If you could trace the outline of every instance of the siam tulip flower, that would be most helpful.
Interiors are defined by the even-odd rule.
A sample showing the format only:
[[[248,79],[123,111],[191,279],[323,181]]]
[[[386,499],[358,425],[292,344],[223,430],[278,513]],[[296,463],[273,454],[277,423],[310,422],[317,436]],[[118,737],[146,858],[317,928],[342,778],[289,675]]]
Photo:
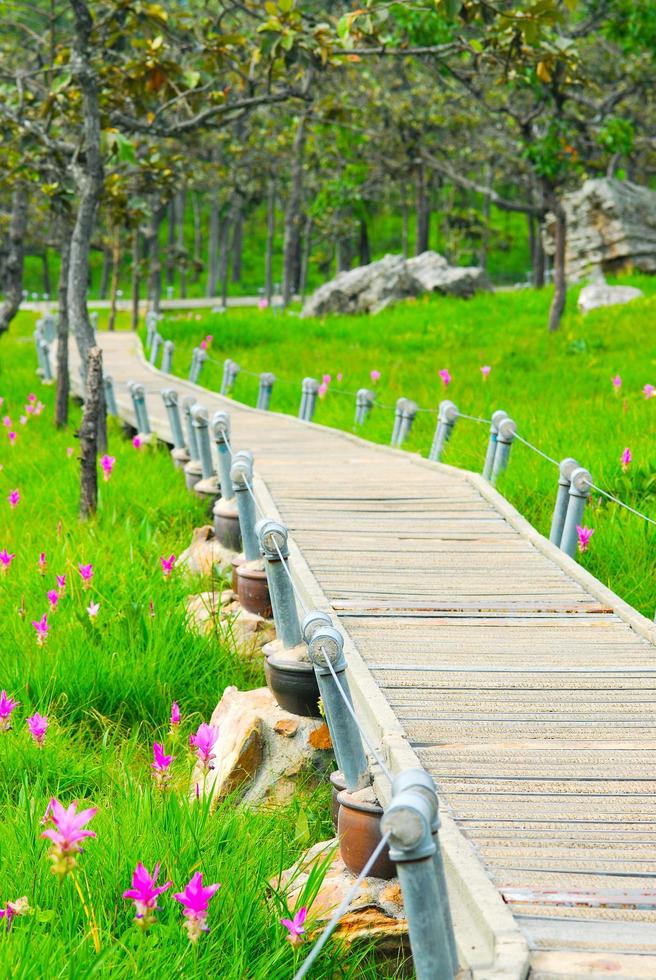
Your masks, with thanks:
[[[480,367],[480,369],[484,382],[488,377],[491,371],[491,366],[487,365],[485,365]]]
[[[20,501],[21,497],[19,490],[15,488],[8,496],[8,500],[12,509],[16,507]]]
[[[160,557],[160,561],[162,569],[162,573],[164,578],[169,577],[172,571],[175,564],[176,558],[175,554],[171,554],[167,559],[164,555]]]
[[[27,416],[22,414],[19,418],[19,424],[24,426],[27,424],[28,420]]]
[[[47,562],[46,553],[43,552],[39,554],[38,565],[40,574],[44,575],[47,566]]]
[[[9,431],[8,435],[9,441],[12,446],[15,444],[17,437],[16,433],[13,431]]]
[[[90,619],[94,620],[98,613],[100,608],[100,604],[95,602],[91,601],[88,607],[86,607],[86,611],[88,614]]]
[[[68,458],[71,458],[74,454],[74,448],[72,447],[67,447],[66,452]]]
[[[578,525],[576,527],[578,542],[578,549],[580,553],[584,553],[587,551],[590,540],[594,533],[594,529]]]
[[[205,339],[208,346],[211,345],[211,344],[213,340],[213,335],[209,334],[207,335],[206,335]]]
[[[206,340],[202,340],[199,346],[201,350],[207,350],[207,345],[208,347]]]
[[[59,592],[55,589],[47,591],[47,598],[50,604],[51,610],[54,613],[57,607],[60,596]]]
[[[6,693],[4,689],[0,693],[0,732],[8,731],[11,727],[11,715],[19,703]]]
[[[37,400],[37,395],[33,393],[29,393],[27,397],[27,401],[30,403],[35,403]]]
[[[286,918],[280,919],[281,923],[288,931],[287,939],[294,945],[302,942],[302,938],[305,933],[304,923],[307,917],[307,909],[304,905],[294,916],[291,920]]]
[[[189,739],[190,745],[195,746],[195,753],[202,766],[205,773],[209,772],[213,767],[212,763],[215,757],[212,751],[219,736],[219,729],[205,723],[201,723],[198,728],[196,733],[190,735]]]
[[[6,571],[10,566],[15,557],[15,553],[9,553],[5,547],[0,553],[0,563],[2,572],[6,572]]]
[[[48,839],[52,842],[49,852],[49,857],[53,863],[52,872],[61,880],[69,874],[75,868],[77,855],[83,851],[80,842],[89,837],[96,837],[95,832],[84,828],[97,812],[97,808],[90,808],[77,812],[77,802],[75,801],[65,808],[56,799],[51,798],[44,820],[51,820],[54,826],[42,832],[41,836]]]
[[[25,406],[25,412],[28,416],[34,413],[34,407],[30,404],[29,404]]]
[[[47,640],[49,631],[49,625],[47,621],[47,614],[44,613],[40,620],[34,621],[31,624],[34,628],[36,632],[36,638],[38,646],[43,646]]]
[[[632,459],[632,455],[629,447],[626,447],[623,451],[621,455],[620,460],[622,467],[622,469],[625,473]]]
[[[48,716],[41,716],[37,711],[35,714],[25,720],[31,736],[36,744],[39,748],[43,747],[48,726]]]
[[[339,383],[341,383],[343,379],[343,374],[342,372],[338,372],[336,378]]]
[[[7,902],[6,908],[0,908],[0,920],[6,919],[6,931],[9,932],[11,928],[13,917],[25,915],[31,911],[28,902],[27,897],[24,896],[12,902]]]
[[[445,389],[448,387],[452,380],[449,370],[445,368],[437,372],[439,376]]]
[[[258,308],[262,310],[267,308],[268,306],[268,300],[265,298],[261,298],[258,302]]]
[[[136,913],[135,920],[141,929],[145,932],[155,921],[155,913],[159,908],[157,901],[158,896],[167,890],[174,883],[170,880],[160,887],[156,885],[160,867],[159,861],[155,866],[151,875],[148,869],[139,861],[132,875],[132,887],[124,892],[122,897],[133,901]]]
[[[175,700],[171,706],[170,722],[171,730],[171,734],[175,734],[180,724],[181,718],[181,714],[180,709],[178,704]]]
[[[132,440],[132,443],[135,449],[139,450],[142,446],[143,442],[139,435],[135,435]]]
[[[64,594],[66,586],[66,574],[62,575],[56,575],[57,589],[59,590],[60,596]]]
[[[644,384],[643,391],[645,399],[649,399],[656,396],[656,386],[649,384]]]
[[[330,374],[324,374],[322,377],[322,383],[326,385],[330,384],[332,379]]]
[[[106,454],[101,457],[100,464],[103,471],[103,476],[106,483],[110,479],[116,461],[115,457]]]
[[[90,587],[90,583],[93,577],[93,565],[89,564],[85,565],[78,563],[78,567],[80,575],[85,587],[88,588]]]
[[[322,383],[318,389],[318,397],[322,400],[328,392],[328,384]]]
[[[12,424],[12,422],[10,416],[6,415],[5,415],[2,420],[3,425],[8,428],[11,428]]]
[[[210,900],[220,887],[218,883],[203,887],[202,878],[202,872],[196,872],[192,877],[183,892],[174,894],[174,898],[184,906],[183,913],[187,920],[185,926],[190,942],[195,943],[200,937],[202,933],[210,931],[207,925],[208,904]]]
[[[618,393],[622,386],[622,381],[621,376],[618,374],[611,379],[611,383],[614,389]]]
[[[381,372],[377,370],[372,370],[370,373],[370,377],[371,381],[375,384],[376,383],[380,380],[381,376]]]
[[[172,755],[166,755],[162,744],[154,742],[153,749],[154,760],[151,766],[153,770],[153,776],[158,789],[165,790],[171,777],[170,767],[172,762],[175,757]]]
[[[35,407],[34,412],[35,415],[40,415],[44,409],[45,408],[45,404],[40,401],[38,401]]]

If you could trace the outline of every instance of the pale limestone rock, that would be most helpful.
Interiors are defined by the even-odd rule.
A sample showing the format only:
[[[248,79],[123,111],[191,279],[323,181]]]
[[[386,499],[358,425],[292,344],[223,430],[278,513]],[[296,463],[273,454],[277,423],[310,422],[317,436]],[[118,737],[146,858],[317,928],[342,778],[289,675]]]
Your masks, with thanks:
[[[195,632],[206,635],[216,631],[225,640],[235,645],[242,653],[253,656],[275,636],[275,627],[271,621],[242,609],[232,589],[226,588],[221,591],[209,591],[187,597],[186,604],[189,628]]]
[[[177,564],[182,566],[191,573],[195,575],[210,576],[217,570],[223,574],[231,573],[231,563],[236,553],[226,548],[214,537],[214,530],[210,524],[193,530],[191,545],[179,556]]]
[[[592,283],[582,288],[578,300],[578,307],[584,314],[594,309],[627,303],[644,296],[643,292],[636,287],[624,286],[611,286],[606,284]]]

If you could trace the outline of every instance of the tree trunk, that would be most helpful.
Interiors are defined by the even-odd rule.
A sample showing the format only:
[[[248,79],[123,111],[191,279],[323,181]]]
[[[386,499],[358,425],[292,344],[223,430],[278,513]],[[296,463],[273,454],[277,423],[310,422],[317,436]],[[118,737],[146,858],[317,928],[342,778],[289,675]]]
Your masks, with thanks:
[[[175,201],[175,206],[177,229],[177,233],[175,254],[174,258],[179,272],[180,297],[185,299],[187,294],[186,267],[185,229],[184,225],[185,211],[185,191],[181,190],[176,196]]]
[[[12,207],[8,237],[8,248],[4,268],[5,275],[4,292],[4,300],[0,308],[0,335],[8,330],[11,322],[18,311],[22,298],[24,258],[24,246],[28,212],[28,197],[26,189],[19,183],[14,189],[12,196]]]
[[[175,279],[176,255],[175,257],[177,231],[176,233],[177,215],[176,202],[174,197],[169,203],[167,211],[167,233],[166,264],[166,283],[169,288],[174,286]]]
[[[210,197],[210,215],[209,226],[207,294],[211,297],[215,296],[219,279],[220,223],[219,198],[218,189],[213,188]]]
[[[305,296],[312,239],[312,231],[313,221],[309,214],[306,218],[303,234],[303,240],[301,262],[301,267],[299,285],[299,293],[301,297]]]
[[[43,280],[43,292],[49,299],[51,295],[51,285],[48,255],[48,248],[45,247],[41,257],[42,258]]]
[[[232,234],[232,255],[231,278],[233,283],[240,283],[242,274],[242,257],[243,235],[243,201],[240,197],[238,203],[235,213]]]
[[[139,228],[135,227],[133,232],[132,247],[131,293],[131,329],[137,332],[139,323],[140,278],[140,235]]]
[[[309,110],[305,110],[299,119],[293,145],[290,178],[290,186],[285,213],[284,230],[283,289],[283,303],[286,307],[291,300],[298,283],[300,271],[300,242],[302,222],[303,172],[307,125]]]
[[[103,246],[103,259],[100,284],[99,289],[99,299],[104,300],[106,299],[112,265],[111,249]]]
[[[199,280],[202,268],[202,251],[203,247],[202,232],[201,209],[198,193],[192,192],[191,196],[194,232],[193,267],[192,281],[196,284]]]
[[[490,217],[491,209],[490,192],[492,188],[492,168],[488,165],[486,176],[486,186],[488,190],[488,194],[484,195],[482,204],[483,224],[481,236],[479,255],[479,267],[487,272],[488,251],[490,232]]]
[[[554,200],[551,207],[555,220],[555,248],[553,265],[554,294],[549,313],[549,332],[558,330],[565,307],[567,287],[565,269],[565,261],[567,230],[565,210],[559,200]]]
[[[270,307],[272,303],[273,293],[273,253],[275,238],[275,222],[276,186],[275,181],[272,177],[268,183],[267,196],[267,230],[265,260],[265,293],[268,306]]]
[[[97,473],[98,436],[102,399],[102,353],[99,347],[93,346],[88,349],[87,361],[86,392],[83,415],[79,432],[81,464],[80,471],[80,516],[84,519],[95,513],[97,506],[97,494],[98,490]]]
[[[425,168],[421,163],[417,168],[415,189],[416,195],[416,222],[415,255],[419,255],[428,250],[429,246],[430,222],[430,207]]]
[[[222,305],[225,309],[227,305],[228,287],[228,270],[229,248],[230,218],[228,213],[224,218],[221,224],[219,239],[219,248],[218,275],[220,283],[220,293]]]
[[[117,309],[117,295],[119,284],[120,274],[121,252],[120,227],[117,222],[113,229],[112,248],[112,272],[110,292],[110,311],[108,327],[110,331],[114,331]]]
[[[148,281],[148,299],[150,309],[157,313],[160,313],[162,280],[161,253],[159,239],[160,226],[164,215],[164,208],[154,203],[148,229],[149,276]]]
[[[359,224],[359,239],[358,243],[359,257],[359,262],[360,266],[368,265],[371,261],[370,243],[369,239],[367,222],[365,218],[361,216]]]
[[[68,286],[69,264],[71,237],[71,222],[64,220],[60,254],[60,271],[58,289],[57,357],[56,386],[55,427],[64,428],[68,423],[68,407],[70,388],[69,363],[69,345]]]
[[[404,191],[402,203],[402,254],[404,259],[408,259],[409,249],[409,211],[407,199]]]
[[[532,283],[535,288],[543,288],[545,284],[545,270],[546,258],[542,241],[541,224],[540,219],[533,215],[528,215],[529,235],[529,241],[531,258],[532,274]]]

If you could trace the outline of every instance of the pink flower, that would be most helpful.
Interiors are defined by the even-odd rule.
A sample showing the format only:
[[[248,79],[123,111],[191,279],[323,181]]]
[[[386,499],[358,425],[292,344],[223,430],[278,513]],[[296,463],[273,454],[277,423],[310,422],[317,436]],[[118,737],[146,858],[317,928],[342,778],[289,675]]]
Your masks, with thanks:
[[[202,340],[200,343],[200,349],[205,350],[207,350],[207,345],[208,347],[206,340]]]
[[[49,625],[47,621],[47,614],[43,614],[40,620],[32,621],[31,624],[34,628],[36,632],[36,638],[38,646],[43,646],[48,638],[49,629]]]
[[[212,763],[215,757],[212,751],[219,736],[219,730],[206,723],[201,723],[198,728],[195,734],[190,735],[189,739],[190,745],[195,746],[196,750],[195,753],[205,772],[207,772],[213,768]]]
[[[377,370],[373,370],[371,371],[370,372],[370,378],[373,383],[377,383],[380,379],[381,377],[381,372]]]
[[[171,706],[170,722],[171,728],[172,733],[179,727],[181,719],[181,714],[180,709],[178,704],[175,700]]]
[[[132,443],[135,449],[139,450],[141,448],[142,444],[142,439],[137,435],[135,435],[132,440]]]
[[[47,592],[47,598],[50,604],[51,612],[53,612],[56,610],[60,595],[58,591],[53,589]]]
[[[208,346],[211,345],[211,344],[213,340],[213,335],[208,334],[205,339]]]
[[[586,552],[591,538],[594,533],[594,529],[578,525],[576,527],[578,542],[578,549],[580,553]]]
[[[28,416],[34,413],[34,407],[31,405],[26,405],[25,408],[25,412]]]
[[[175,757],[172,755],[166,755],[163,747],[160,743],[154,742],[153,749],[154,760],[151,766],[153,770],[153,775],[157,786],[161,789],[165,789],[171,777],[170,768],[172,762]]]
[[[620,374],[614,376],[611,380],[612,387],[617,393],[621,389],[622,385],[622,380]]]
[[[105,454],[101,457],[100,464],[103,471],[103,476],[106,483],[110,479],[116,461],[115,457]]]
[[[29,393],[27,397],[27,402],[32,403],[36,402],[37,398],[36,394],[32,393]]]
[[[332,379],[330,374],[324,374],[322,378],[322,383],[326,385],[329,385]]]
[[[47,562],[46,553],[39,553],[38,564],[39,570],[42,575],[44,574],[47,566]]]
[[[341,383],[343,379],[343,375],[342,372],[338,372],[340,373],[337,373],[336,378],[339,383]]]
[[[632,455],[629,447],[626,447],[623,451],[621,455],[620,460],[622,466],[622,470],[626,472],[630,463],[632,459]]]
[[[328,392],[328,384],[322,383],[318,389],[318,397],[322,400]]]
[[[8,500],[12,509],[16,507],[20,501],[21,497],[19,490],[15,488],[8,496]]]
[[[185,924],[189,939],[193,943],[197,941],[202,933],[209,931],[207,925],[208,903],[220,887],[219,883],[203,887],[201,872],[196,872],[192,877],[183,892],[174,893],[174,898],[184,906],[183,913],[187,920]]]
[[[656,386],[649,384],[644,384],[643,391],[645,399],[650,399],[656,395]]]
[[[45,404],[40,401],[38,401],[35,407],[34,412],[35,415],[40,415],[44,409],[45,408]]]
[[[268,302],[266,298],[261,298],[258,302],[258,308],[262,310],[267,308],[268,306]]]
[[[26,415],[21,415],[19,418],[19,424],[23,426],[27,424],[28,419]]]
[[[9,441],[12,446],[14,445],[17,437],[15,432],[11,430],[8,434]]]
[[[11,727],[11,715],[19,703],[10,696],[9,697],[4,689],[0,693],[0,732],[8,731]]]
[[[11,928],[13,917],[20,916],[28,914],[30,910],[27,899],[25,896],[12,902],[8,902],[5,909],[0,908],[0,920],[4,918],[6,921],[6,931],[9,932]]]
[[[93,564],[82,565],[84,564],[78,564],[79,573],[84,584],[87,588],[93,577]]]
[[[155,913],[159,908],[157,901],[158,896],[167,890],[173,884],[170,880],[160,887],[156,885],[160,869],[159,861],[155,866],[151,875],[148,869],[140,861],[132,875],[132,888],[125,891],[122,897],[133,901],[136,913],[135,920],[141,929],[145,931],[155,922]]]
[[[57,587],[61,596],[64,592],[66,587],[66,574],[62,575],[57,575],[56,577]]]
[[[2,572],[5,572],[10,566],[15,557],[15,553],[9,553],[5,547],[0,553],[0,563],[2,566]]]
[[[38,712],[25,720],[30,734],[39,748],[43,747],[48,726],[48,716],[41,716]]]
[[[487,365],[485,365],[480,367],[480,370],[483,377],[483,380],[487,380],[487,378],[489,375],[491,371],[491,366]]]
[[[446,389],[452,380],[449,370],[445,368],[446,369],[441,369],[438,373],[444,387]]]
[[[68,458],[71,458],[74,454],[74,448],[72,447],[67,447],[66,452]]]
[[[280,919],[281,923],[288,931],[287,939],[294,945],[302,941],[302,937],[305,933],[304,923],[307,917],[307,909],[304,905],[294,916],[292,920],[286,918]]]
[[[95,832],[84,828],[97,812],[97,808],[90,808],[77,812],[77,802],[72,802],[66,810],[56,799],[52,797],[45,817],[51,820],[54,826],[44,831],[40,836],[49,839],[52,843],[48,853],[53,863],[52,872],[61,879],[67,876],[76,866],[76,857],[82,850],[80,844],[85,838],[96,837]]]
[[[3,418],[2,422],[5,427],[10,428],[11,428],[12,424],[12,422],[10,416],[6,415]]]
[[[162,569],[163,577],[167,579],[171,573],[175,564],[176,558],[175,554],[171,554],[167,559],[164,555],[160,557],[160,561]]]
[[[98,613],[100,608],[100,604],[95,602],[91,601],[88,607],[86,607],[86,611],[88,614],[90,619],[94,620]]]

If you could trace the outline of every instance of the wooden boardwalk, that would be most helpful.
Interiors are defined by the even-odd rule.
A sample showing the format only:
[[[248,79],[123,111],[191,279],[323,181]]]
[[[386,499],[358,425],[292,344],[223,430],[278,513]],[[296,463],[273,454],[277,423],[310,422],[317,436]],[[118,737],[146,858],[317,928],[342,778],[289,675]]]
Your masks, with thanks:
[[[132,415],[124,383],[133,378],[146,384],[153,429],[165,438],[169,432],[158,388],[168,384],[183,394],[193,391],[208,409],[230,408],[233,447],[253,449],[256,469],[319,588],[365,664],[362,675],[374,679],[398,722],[398,731],[438,783],[445,813],[451,816],[496,889],[510,907],[531,952],[532,977],[581,976],[656,977],[656,655],[653,627],[530,529],[482,478],[285,416],[257,412],[185,382],[156,373],[140,358],[133,334],[101,334],[106,372],[113,376],[122,415]]]

